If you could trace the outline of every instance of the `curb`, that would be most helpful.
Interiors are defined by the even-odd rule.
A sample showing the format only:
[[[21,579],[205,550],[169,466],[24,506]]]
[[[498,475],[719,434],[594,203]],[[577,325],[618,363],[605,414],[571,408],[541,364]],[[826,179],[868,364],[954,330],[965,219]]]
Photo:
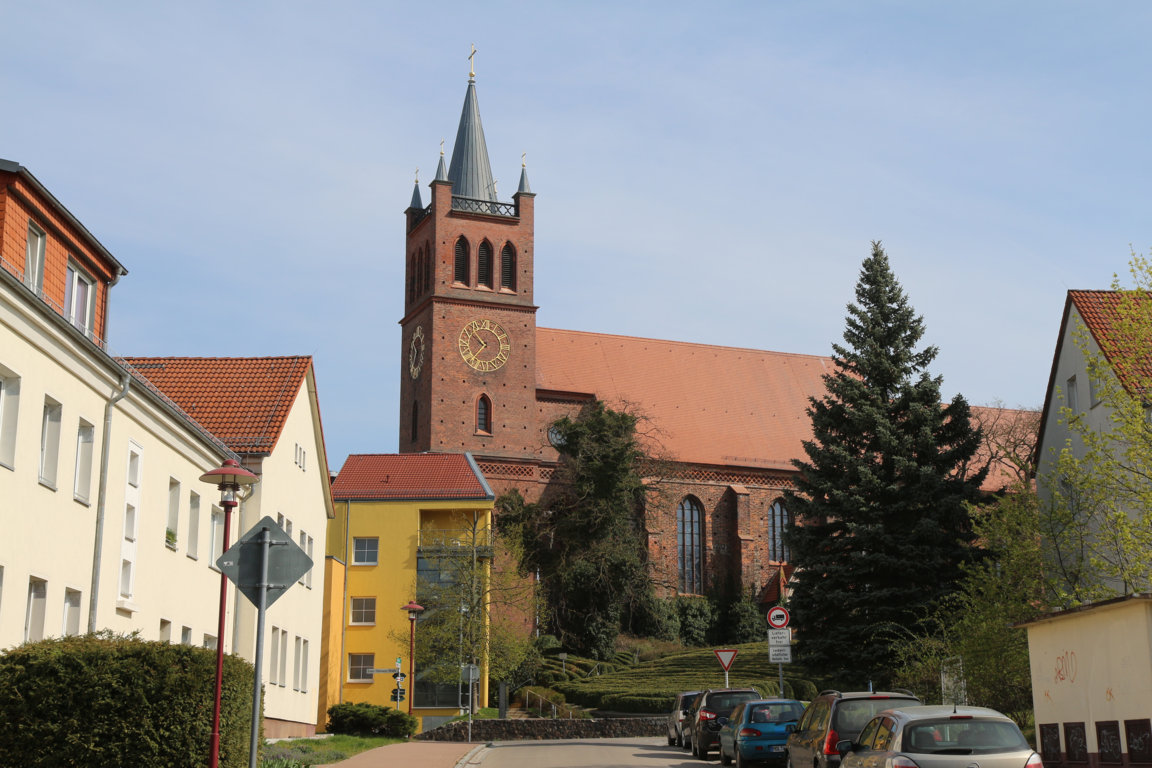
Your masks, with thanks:
[[[458,760],[454,768],[463,768],[481,764],[486,756],[488,748],[492,746],[491,742],[487,743],[479,744]]]

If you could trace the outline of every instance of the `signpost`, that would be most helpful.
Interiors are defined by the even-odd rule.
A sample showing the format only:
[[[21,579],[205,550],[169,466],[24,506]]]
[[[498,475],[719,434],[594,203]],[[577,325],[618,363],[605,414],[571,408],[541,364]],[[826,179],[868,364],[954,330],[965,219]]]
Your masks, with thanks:
[[[788,627],[790,620],[790,614],[787,609],[781,606],[773,606],[767,613],[769,648],[769,663],[778,663],[779,680],[778,684],[780,697],[784,695],[783,682],[783,663],[791,663],[791,631]]]
[[[735,658],[738,653],[738,649],[716,649],[714,652],[720,663],[725,673],[725,688],[729,687],[729,683],[728,672]]]

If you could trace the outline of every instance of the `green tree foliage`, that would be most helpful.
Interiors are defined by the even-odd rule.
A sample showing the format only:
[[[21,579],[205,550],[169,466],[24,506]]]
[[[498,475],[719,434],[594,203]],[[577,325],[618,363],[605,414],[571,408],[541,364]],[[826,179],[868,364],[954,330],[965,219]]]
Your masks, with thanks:
[[[856,286],[856,303],[849,305],[843,345],[833,345],[836,369],[824,377],[827,394],[809,401],[814,439],[804,444],[806,459],[794,461],[801,475],[787,501],[798,523],[787,534],[796,567],[791,601],[800,659],[814,671],[851,684],[890,683],[884,662],[894,628],[914,626],[934,606],[957,589],[962,565],[974,559],[972,531],[966,504],[978,499],[987,468],[975,469],[972,463],[982,437],[971,422],[969,405],[959,396],[942,406],[939,379],[926,371],[938,352],[934,346],[919,348],[925,327],[907,300],[879,243],[874,243]]]
[[[598,401],[588,404],[576,418],[562,418],[553,425],[561,465],[541,502],[528,504],[514,490],[497,500],[499,526],[514,542],[522,574],[539,574],[547,621],[566,648],[600,659],[611,657],[623,620],[639,613],[639,606],[651,598],[652,587],[646,566],[646,541],[641,523],[646,493],[640,469],[645,458],[636,436],[637,416],[613,410]]]

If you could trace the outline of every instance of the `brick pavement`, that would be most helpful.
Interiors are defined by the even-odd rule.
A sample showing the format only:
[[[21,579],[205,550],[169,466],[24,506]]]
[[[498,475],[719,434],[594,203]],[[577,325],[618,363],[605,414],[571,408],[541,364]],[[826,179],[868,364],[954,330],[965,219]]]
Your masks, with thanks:
[[[479,757],[484,743],[439,742],[411,741],[376,748],[351,757],[341,762],[316,768],[412,768],[454,768],[458,765],[475,765],[475,759]],[[467,756],[471,758],[462,764],[462,759]]]

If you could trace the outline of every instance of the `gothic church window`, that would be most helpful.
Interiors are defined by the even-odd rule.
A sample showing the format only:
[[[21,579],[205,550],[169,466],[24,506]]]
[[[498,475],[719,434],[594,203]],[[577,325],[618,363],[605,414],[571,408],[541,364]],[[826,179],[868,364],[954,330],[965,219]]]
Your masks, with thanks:
[[[454,275],[454,282],[466,285],[470,285],[470,251],[468,241],[462,236],[456,241],[455,248]]]
[[[679,579],[678,584],[678,591],[683,594],[700,594],[703,590],[702,568],[703,564],[702,538],[703,518],[703,508],[694,498],[686,497],[680,503],[677,512],[677,538]]]
[[[411,441],[414,442],[417,440],[418,434],[419,408],[419,401],[415,401],[413,404],[411,422]]]
[[[478,251],[478,285],[491,289],[493,286],[493,250],[492,246],[489,242],[485,241],[480,244]]]
[[[506,243],[502,248],[501,257],[501,288],[513,291],[516,291],[515,269],[516,265],[515,252],[510,243]]]
[[[487,395],[481,395],[477,402],[476,411],[476,431],[489,434],[492,432],[491,415],[491,402]]]
[[[790,560],[790,552],[783,539],[784,532],[791,522],[790,516],[782,502],[778,500],[771,507],[769,513],[769,533],[770,551],[769,556],[772,561],[781,562],[786,562]]]

